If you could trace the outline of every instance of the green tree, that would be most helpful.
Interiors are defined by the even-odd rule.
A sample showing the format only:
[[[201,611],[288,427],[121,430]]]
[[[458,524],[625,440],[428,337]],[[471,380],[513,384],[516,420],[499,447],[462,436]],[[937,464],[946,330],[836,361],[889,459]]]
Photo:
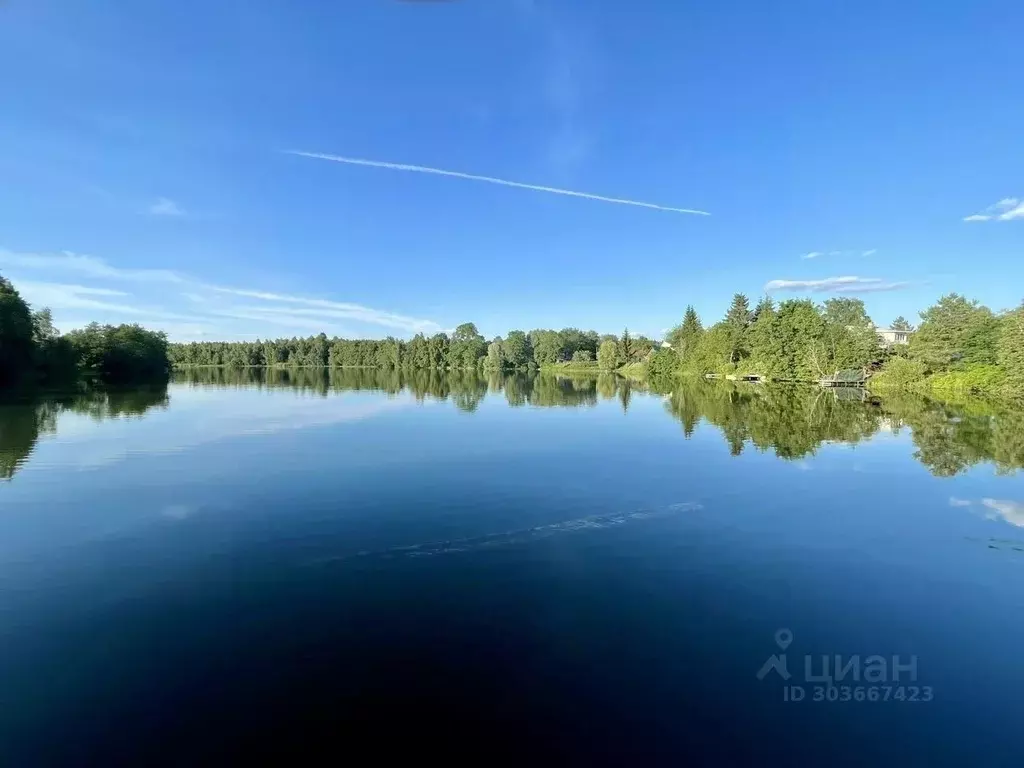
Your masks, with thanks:
[[[755,311],[756,318],[748,330],[747,339],[749,354],[744,366],[747,371],[771,378],[782,375],[782,343],[780,329],[778,325],[778,314],[773,301],[766,296],[758,305]]]
[[[136,324],[125,324],[116,326],[93,323],[85,328],[73,331],[66,336],[77,360],[79,370],[110,384],[119,384],[149,380],[166,381],[169,371],[168,345],[165,333],[150,331]]]
[[[479,362],[487,353],[487,344],[473,323],[464,323],[455,328],[450,347],[450,358],[452,367],[465,368],[476,368]]]
[[[894,330],[908,332],[913,331],[913,326],[900,314],[893,322],[890,327]]]
[[[993,364],[996,360],[999,331],[999,321],[988,308],[957,294],[953,293],[943,297],[933,306],[921,313],[922,322],[916,333],[910,338],[909,353],[911,358],[921,361],[929,372],[940,372],[968,364]]]
[[[651,339],[642,335],[638,335],[631,338],[629,362],[643,362],[655,348],[655,342]]]
[[[827,371],[830,363],[820,360],[814,345],[826,336],[826,322],[813,302],[808,299],[791,299],[780,303],[775,330],[777,337],[775,344],[779,355],[777,375],[782,378],[806,381],[815,379],[821,376],[823,370]]]
[[[620,357],[622,361],[627,362],[632,359],[633,343],[628,328],[625,328],[620,341]]]
[[[504,368],[506,362],[502,347],[503,347],[502,340],[498,337],[488,345],[488,349],[485,362],[485,366],[488,370],[499,371]]]
[[[615,342],[609,340],[602,343],[598,351],[597,360],[600,368],[607,370],[613,370],[617,368],[621,365],[619,345]]]
[[[10,385],[26,379],[32,370],[34,346],[33,337],[35,330],[30,309],[19,293],[7,279],[0,277],[0,385]]]
[[[729,356],[729,363],[737,363],[748,354],[746,339],[746,332],[751,323],[752,315],[749,306],[749,300],[744,294],[736,293],[726,315],[724,323],[728,334]]]
[[[562,361],[562,342],[560,334],[556,331],[539,329],[530,332],[530,340],[533,350],[534,360],[538,366],[549,365]]]
[[[764,294],[761,298],[753,311],[751,315],[751,324],[756,323],[765,311],[774,313],[775,309],[774,301],[769,294]]]
[[[998,363],[1002,368],[1011,381],[1011,386],[1015,386],[1019,390],[1024,389],[1024,302],[1020,307],[1007,314],[1002,320],[998,344]]]
[[[572,360],[574,362],[588,363],[593,361],[593,355],[590,350],[587,350],[578,350],[573,353]]]
[[[696,311],[692,305],[688,305],[685,311],[682,323],[671,330],[667,339],[673,351],[683,360],[693,355],[704,331],[702,324]]]
[[[732,365],[731,361],[734,337],[731,329],[725,322],[720,322],[711,327],[701,335],[694,351],[683,363],[683,370],[692,373],[704,374],[725,372],[731,370]]]
[[[880,345],[878,335],[861,299],[846,297],[828,299],[824,304],[823,316],[826,323],[823,337],[812,346],[816,359],[825,368],[820,375],[827,375],[843,369],[867,368],[880,357]]]
[[[508,333],[503,344],[503,351],[507,365],[513,368],[523,368],[529,365],[533,359],[533,350],[528,336],[523,331],[513,330]]]

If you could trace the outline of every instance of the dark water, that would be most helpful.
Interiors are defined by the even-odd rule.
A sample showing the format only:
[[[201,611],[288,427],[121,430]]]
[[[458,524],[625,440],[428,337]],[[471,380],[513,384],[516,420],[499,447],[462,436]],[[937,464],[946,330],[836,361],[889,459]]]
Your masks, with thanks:
[[[384,374],[370,371],[272,373],[199,371],[161,389],[0,405],[0,620],[0,765],[192,765],[267,762],[380,762],[385,759],[632,765],[1022,765],[1019,725],[1024,682],[1024,427],[1024,414],[978,404],[943,406],[914,398],[862,403],[859,394],[698,384],[662,396],[615,377],[577,379]],[[846,673],[828,685],[821,656]]]

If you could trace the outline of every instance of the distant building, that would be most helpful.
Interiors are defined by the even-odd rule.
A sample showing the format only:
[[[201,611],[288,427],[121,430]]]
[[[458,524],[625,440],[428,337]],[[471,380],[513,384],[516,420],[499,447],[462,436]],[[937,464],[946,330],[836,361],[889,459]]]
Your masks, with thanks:
[[[900,330],[889,328],[876,328],[876,332],[884,346],[903,345],[908,344],[910,335],[912,335],[913,331]]]
[[[666,341],[662,341],[660,345],[663,348],[671,348],[671,344],[670,343]]]

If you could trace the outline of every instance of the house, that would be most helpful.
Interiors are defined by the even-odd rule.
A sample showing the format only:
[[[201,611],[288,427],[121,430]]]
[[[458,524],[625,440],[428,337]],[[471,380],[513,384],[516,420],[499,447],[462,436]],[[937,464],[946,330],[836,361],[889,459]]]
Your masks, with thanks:
[[[895,345],[903,345],[909,343],[909,337],[914,331],[900,330],[889,328],[880,328],[876,327],[876,331],[883,345],[887,347]]]

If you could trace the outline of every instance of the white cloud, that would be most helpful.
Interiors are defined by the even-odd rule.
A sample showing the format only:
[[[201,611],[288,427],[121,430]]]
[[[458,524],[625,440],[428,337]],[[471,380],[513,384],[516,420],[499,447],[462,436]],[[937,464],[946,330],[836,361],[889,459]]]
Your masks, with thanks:
[[[356,304],[309,298],[253,290],[212,286],[206,286],[211,290],[222,293],[257,299],[269,302],[296,304],[310,309],[293,308],[281,308],[269,306],[257,307],[243,307],[242,311],[263,313],[270,315],[274,314],[351,320],[411,332],[436,333],[442,330],[438,324],[432,321],[419,319],[374,309]]]
[[[217,317],[288,328],[302,329],[314,333],[324,332],[334,336],[350,337],[354,335],[343,328],[316,318],[294,316],[287,313],[276,313],[251,309],[246,307],[229,307],[222,309],[212,309],[209,314]]]
[[[877,249],[869,249],[867,250],[834,250],[826,252],[818,251],[811,251],[801,256],[801,258],[806,260],[818,258],[823,256],[836,257],[856,257],[860,256],[865,257],[873,255],[877,253]]]
[[[968,499],[950,497],[950,506],[961,508],[973,508],[977,503],[989,511],[983,511],[986,519],[993,520],[1002,519],[1011,525],[1018,527],[1024,527],[1024,503],[1011,500],[988,498],[983,498],[978,502]]]
[[[842,276],[813,280],[794,280],[778,279],[769,281],[764,287],[765,292],[805,292],[820,293],[824,292],[839,293],[861,293],[891,291],[909,287],[912,283],[887,281],[879,278],[870,278],[854,276]]]
[[[185,282],[184,278],[170,270],[156,269],[126,269],[113,267],[102,259],[66,251],[57,254],[17,253],[0,248],[0,266],[76,273],[87,277],[146,282],[165,282],[178,283]]]
[[[117,290],[84,286],[59,283],[38,282],[18,280],[17,287],[22,294],[37,294],[41,292],[52,292],[56,295],[121,297],[131,295],[125,292]]]
[[[346,157],[328,154],[289,150],[287,154],[345,164],[444,176],[548,193],[587,199],[609,203],[640,207],[669,212],[709,216],[708,212],[702,210],[672,207],[629,199],[605,196],[541,185],[530,184],[492,177],[422,166]]]
[[[91,297],[125,297],[131,295],[121,291],[70,284],[14,280],[13,282],[25,300],[34,307],[47,307],[53,310],[84,310],[136,317],[183,321],[195,321],[197,317],[166,311],[158,307],[129,305],[121,303],[113,303]],[[59,324],[62,328],[67,324],[63,323]]]
[[[1001,517],[1008,523],[1017,527],[1024,527],[1024,503],[1008,500],[1003,500],[988,498],[983,498],[982,504],[994,512],[989,518]]]
[[[998,221],[1008,221],[1018,219],[1024,219],[1024,201],[1018,198],[1005,198],[986,208],[981,212],[966,216],[963,220],[967,222]]]
[[[129,304],[107,302],[100,298],[129,296],[125,292],[104,287],[96,287],[59,282],[41,282],[13,279],[30,304],[55,310],[85,310],[111,315],[105,320],[148,318],[165,321],[164,328],[174,338],[210,338],[220,333],[224,339],[268,335],[266,329],[253,328],[254,323],[283,326],[352,337],[357,335],[330,321],[346,320],[380,327],[407,334],[440,332],[444,327],[433,321],[377,309],[354,303],[276,293],[256,289],[211,285],[169,270],[124,268],[115,267],[98,258],[67,252],[56,254],[20,253],[0,249],[0,267],[37,271],[102,281],[124,281],[138,283],[152,293],[154,289],[147,284],[176,284],[180,290],[173,294],[160,293],[156,299],[160,304],[175,298],[181,306],[181,312],[166,311],[141,299]],[[260,305],[233,306],[224,296],[236,296],[266,302]],[[224,327],[224,319],[247,321],[244,328]],[[68,325],[68,317],[55,316],[55,321],[61,329],[78,326]],[[74,312],[76,320],[88,312]],[[159,323],[146,323],[159,329]]]
[[[184,216],[185,212],[177,203],[170,199],[161,197],[149,207],[148,211],[151,215],[164,216]]]

